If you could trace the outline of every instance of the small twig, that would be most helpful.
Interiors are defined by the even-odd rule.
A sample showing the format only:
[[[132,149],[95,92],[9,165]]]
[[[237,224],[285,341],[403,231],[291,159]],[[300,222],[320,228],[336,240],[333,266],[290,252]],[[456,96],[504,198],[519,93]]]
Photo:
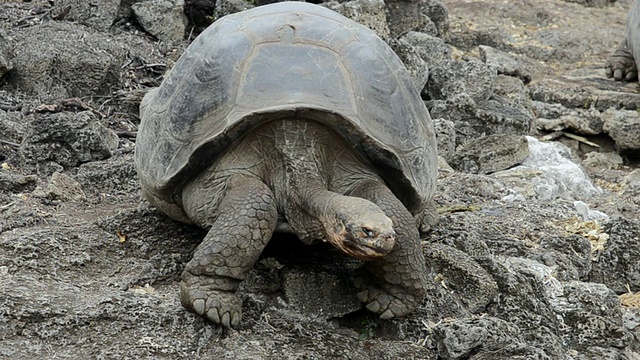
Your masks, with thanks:
[[[71,7],[71,5],[68,5],[62,9],[59,13],[55,14],[52,13],[51,18],[54,20],[62,20],[67,16],[70,11]]]
[[[4,210],[3,211],[7,209],[16,204],[16,202],[14,201],[5,205],[0,206],[0,210]]]
[[[565,136],[591,146],[594,147],[598,148],[600,147],[598,144],[591,142],[584,137],[570,133],[562,131],[561,133]]]
[[[35,15],[31,15],[26,17],[25,17],[18,20],[16,23],[18,26],[22,25],[27,21],[38,18],[40,17]]]
[[[155,67],[166,67],[166,64],[158,63],[154,63],[152,64],[147,64],[136,67],[135,69],[138,70]]]
[[[18,148],[20,145],[16,143],[9,141],[0,139],[0,143],[6,145],[7,145]]]
[[[121,66],[121,69],[123,69],[127,67],[134,62],[134,61],[133,57],[132,59],[129,59],[129,61]]]
[[[90,111],[98,115],[103,118],[108,116],[91,106],[87,104],[78,98],[69,98],[60,101],[59,103],[49,104],[42,104],[35,108],[33,112],[51,112],[55,113],[63,111],[66,108],[74,107],[80,109]]]

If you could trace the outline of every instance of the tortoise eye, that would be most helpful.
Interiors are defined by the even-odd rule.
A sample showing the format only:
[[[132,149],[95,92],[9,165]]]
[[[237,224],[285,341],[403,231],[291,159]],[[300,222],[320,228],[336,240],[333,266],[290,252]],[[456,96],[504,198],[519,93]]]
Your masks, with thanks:
[[[362,227],[361,230],[367,237],[373,237],[377,234],[374,231],[366,227]]]

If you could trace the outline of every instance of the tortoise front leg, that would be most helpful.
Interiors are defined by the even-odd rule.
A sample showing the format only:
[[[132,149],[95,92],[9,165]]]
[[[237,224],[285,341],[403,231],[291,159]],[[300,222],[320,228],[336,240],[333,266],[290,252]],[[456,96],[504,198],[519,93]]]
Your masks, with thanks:
[[[251,269],[272,236],[277,220],[277,213],[273,194],[267,186],[257,179],[246,178],[232,180],[225,196],[216,210],[218,214],[208,233],[196,250],[192,259],[186,266],[182,275],[180,298],[182,305],[188,310],[204,316],[213,322],[228,327],[239,325],[242,314],[242,303],[236,292],[240,283]]]
[[[392,220],[394,229],[396,233],[396,243],[394,248],[390,253],[379,259],[367,262],[364,268],[369,273],[356,279],[356,286],[365,290],[358,293],[358,298],[365,303],[368,310],[380,314],[381,318],[386,319],[406,315],[415,309],[425,297],[426,273],[426,267],[418,231],[414,217],[384,184],[373,180],[364,180],[348,195],[364,198],[376,204]]]

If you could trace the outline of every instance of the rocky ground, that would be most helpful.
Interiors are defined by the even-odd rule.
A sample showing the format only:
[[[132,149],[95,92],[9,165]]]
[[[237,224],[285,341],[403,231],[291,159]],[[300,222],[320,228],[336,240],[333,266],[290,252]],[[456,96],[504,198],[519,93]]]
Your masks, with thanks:
[[[262,3],[236,0],[202,0],[102,1],[97,3],[75,0],[0,2],[0,330],[0,359],[59,358],[399,359],[640,359],[640,124],[638,83],[617,83],[604,77],[603,62],[622,38],[629,1],[582,0],[480,1],[431,0],[419,2],[356,0],[323,4],[369,26],[386,39],[410,70],[436,123],[440,156],[437,202],[442,218],[423,243],[431,280],[428,298],[415,313],[403,319],[381,320],[361,309],[350,284],[350,273],[360,265],[322,247],[304,247],[285,235],[274,239],[242,288],[244,319],[239,330],[223,330],[184,310],[177,299],[180,273],[205,232],[170,220],[141,200],[132,159],[138,125],[137,105],[147,89],[156,85],[194,37],[215,18]]]

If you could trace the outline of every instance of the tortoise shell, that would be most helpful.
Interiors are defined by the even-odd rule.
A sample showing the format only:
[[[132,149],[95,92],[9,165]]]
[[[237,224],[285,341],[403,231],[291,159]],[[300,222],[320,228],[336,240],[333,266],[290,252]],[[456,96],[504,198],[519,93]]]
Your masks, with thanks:
[[[146,94],[140,106],[141,121],[136,142],[135,162],[144,194],[151,203],[177,220],[189,221],[182,211],[180,194],[184,183],[215,161],[237,140],[254,128],[271,120],[294,117],[304,121],[317,121],[334,129],[377,171],[408,210],[416,214],[433,195],[437,176],[436,143],[432,122],[427,109],[402,62],[386,43],[371,30],[327,8],[303,2],[282,2],[258,7],[224,17],[216,21],[195,39],[176,63],[159,87]]]

